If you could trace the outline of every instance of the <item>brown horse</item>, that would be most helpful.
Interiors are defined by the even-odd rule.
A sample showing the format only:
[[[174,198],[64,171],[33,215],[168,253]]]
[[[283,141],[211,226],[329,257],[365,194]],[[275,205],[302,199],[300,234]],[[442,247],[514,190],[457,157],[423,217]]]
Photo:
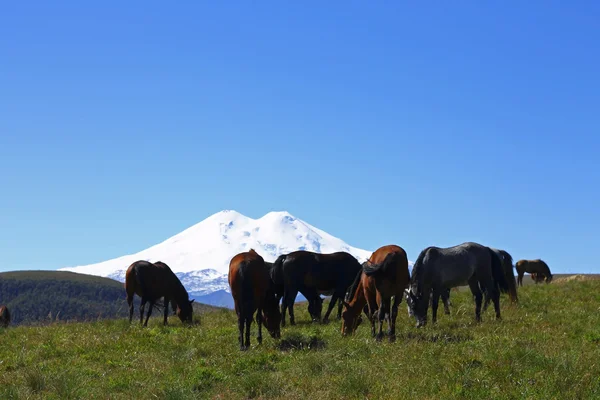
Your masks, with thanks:
[[[285,326],[285,309],[289,310],[291,326],[295,324],[293,308],[297,293],[301,292],[309,302],[309,311],[314,321],[321,321],[322,301],[320,294],[332,296],[326,313],[323,319],[323,323],[327,323],[330,314],[337,300],[343,300],[357,273],[361,270],[361,266],[357,259],[348,252],[339,252],[324,254],[302,250],[298,250],[278,257],[273,266],[271,277],[277,286],[283,287],[284,292],[282,304],[282,326]],[[339,308],[337,317],[341,318],[341,308]]]
[[[10,313],[8,309],[5,305],[0,305],[0,327],[2,327],[7,328],[9,325],[11,321],[11,317]]]
[[[189,301],[189,295],[179,279],[166,264],[159,262],[159,265],[142,260],[135,262],[129,266],[126,272],[125,286],[130,313],[129,318],[131,324],[134,309],[133,300],[135,294],[141,297],[140,312],[140,323],[142,323],[145,306],[149,301],[149,307],[146,318],[143,326],[147,326],[148,320],[155,305],[158,299],[164,298],[164,325],[167,325],[168,307],[169,300],[177,305],[175,313],[183,323],[188,324],[192,322],[193,312],[192,304],[194,300]]]
[[[544,277],[546,283],[550,283],[553,277],[548,266],[545,262],[540,259],[533,260],[519,260],[515,265],[518,275],[518,279],[517,277],[518,284],[522,286],[522,280],[525,273],[535,273]]]
[[[375,337],[375,323],[376,311],[378,311],[379,329],[376,340],[381,340],[383,336],[383,322],[387,314],[388,326],[388,333],[390,341],[395,341],[395,325],[398,312],[398,307],[402,300],[405,288],[409,286],[410,278],[407,255],[401,247],[394,245],[389,245],[378,248],[362,266],[355,279],[348,293],[349,302],[344,301],[344,310],[342,314],[342,332],[344,336],[353,333],[357,328],[361,311],[365,311],[371,323],[371,332]],[[395,298],[392,306],[391,297]]]
[[[257,337],[258,343],[262,344],[262,327],[263,321],[272,338],[280,338],[280,322],[281,316],[275,291],[263,258],[253,249],[249,251],[238,254],[231,259],[229,267],[228,280],[232,295],[238,320],[240,350],[247,350],[250,345],[250,329],[254,314],[256,312],[256,321],[258,325],[258,333]],[[244,326],[246,330],[244,343]]]

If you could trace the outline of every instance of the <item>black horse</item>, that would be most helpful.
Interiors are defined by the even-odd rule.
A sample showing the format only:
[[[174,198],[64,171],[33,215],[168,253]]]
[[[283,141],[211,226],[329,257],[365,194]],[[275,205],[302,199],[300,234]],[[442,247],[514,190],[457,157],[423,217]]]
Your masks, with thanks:
[[[292,295],[292,302],[295,303],[297,293],[300,292],[308,300],[308,310],[309,314],[313,320],[313,323],[317,321],[321,313],[323,300],[318,294],[316,297],[312,296],[313,292],[302,289]],[[265,265],[269,273],[277,302],[278,304],[284,295],[284,287],[283,280],[279,279],[275,282],[277,278],[275,274],[274,263],[264,261]],[[285,307],[282,302],[281,309],[282,317],[281,322],[282,326],[285,326],[285,321],[283,317],[283,314]],[[342,305],[340,302],[338,314],[341,314],[341,309]],[[291,324],[294,324],[293,319]]]
[[[408,293],[413,314],[417,320],[417,327],[425,326],[427,319],[427,313],[430,295],[433,295],[432,306],[432,323],[436,322],[438,302],[443,290],[468,284],[475,299],[475,315],[477,322],[481,321],[481,310],[483,297],[482,288],[494,303],[497,320],[501,318],[499,298],[500,291],[506,292],[510,289],[502,265],[502,261],[496,252],[485,246],[470,241],[450,248],[428,247],[421,252],[413,267],[411,282]]]
[[[342,305],[341,301],[345,296],[348,289],[361,269],[361,265],[355,257],[346,252],[339,252],[324,254],[302,250],[298,250],[285,255],[280,255],[273,264],[271,277],[279,291],[283,290],[283,294],[281,324],[285,326],[285,310],[289,309],[290,321],[291,325],[295,325],[293,306],[298,292],[302,293],[309,303],[309,311],[314,321],[321,321],[322,303],[321,294],[332,296],[326,313],[323,319],[323,323],[327,323],[330,314],[336,302],[340,300],[338,311],[338,319],[341,318]]]

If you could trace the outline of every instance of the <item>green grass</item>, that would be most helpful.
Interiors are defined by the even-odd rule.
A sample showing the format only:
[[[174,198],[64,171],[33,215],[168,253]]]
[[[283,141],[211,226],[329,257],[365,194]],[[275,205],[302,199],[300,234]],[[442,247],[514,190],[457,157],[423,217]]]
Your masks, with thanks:
[[[469,292],[452,293],[452,316],[440,315],[438,325],[417,330],[407,316],[405,302],[401,304],[396,343],[376,342],[370,336],[368,324],[363,323],[354,337],[341,338],[339,321],[324,325],[307,323],[306,304],[296,305],[297,326],[284,328],[281,341],[275,341],[265,331],[263,346],[257,346],[255,323],[252,335],[252,349],[240,353],[237,341],[236,317],[232,311],[220,310],[203,314],[199,326],[183,328],[175,316],[170,319],[171,326],[162,327],[160,317],[152,318],[146,329],[122,319],[83,323],[61,323],[40,327],[23,326],[0,330],[0,399],[202,399],[206,398],[245,399],[249,398],[322,399],[376,398],[391,399],[587,399],[600,398],[600,279],[527,286],[519,290],[520,306],[511,308],[505,295],[502,299],[503,321],[495,322],[491,308],[485,313],[481,325],[474,322],[473,304]]]

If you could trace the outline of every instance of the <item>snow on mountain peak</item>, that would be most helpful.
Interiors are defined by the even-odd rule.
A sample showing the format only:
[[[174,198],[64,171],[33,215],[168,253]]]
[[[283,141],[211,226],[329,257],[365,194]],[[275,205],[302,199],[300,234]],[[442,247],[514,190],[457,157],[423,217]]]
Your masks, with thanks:
[[[247,217],[234,210],[223,210],[190,227],[170,238],[143,251],[95,264],[60,269],[75,272],[102,276],[124,281],[124,274],[129,265],[138,260],[159,261],[166,262],[180,278],[185,287],[191,292],[204,294],[223,289],[228,290],[226,275],[231,258],[235,255],[253,248],[267,261],[274,261],[279,255],[302,249],[322,253],[332,253],[338,251],[347,251],[362,262],[370,256],[371,252],[350,246],[343,241],[297,218],[285,211],[272,211],[257,219]]]

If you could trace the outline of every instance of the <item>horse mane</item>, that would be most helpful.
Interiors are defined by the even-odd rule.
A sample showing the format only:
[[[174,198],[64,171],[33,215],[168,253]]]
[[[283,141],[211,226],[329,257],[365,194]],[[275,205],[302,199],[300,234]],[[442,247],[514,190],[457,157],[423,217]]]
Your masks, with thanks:
[[[363,268],[360,268],[358,272],[346,295],[346,300],[344,301],[348,302],[351,301],[354,297],[356,293],[363,272]]]
[[[430,246],[421,251],[417,259],[414,263],[413,265],[411,277],[411,283],[417,283],[418,285],[419,278],[422,276],[423,272],[423,268],[422,264],[425,257],[429,250],[433,248],[433,246]]]
[[[281,255],[273,262],[273,266],[270,270],[270,275],[272,280],[275,284],[279,285],[283,284],[284,279],[282,273],[282,266],[287,256],[288,255]]]

